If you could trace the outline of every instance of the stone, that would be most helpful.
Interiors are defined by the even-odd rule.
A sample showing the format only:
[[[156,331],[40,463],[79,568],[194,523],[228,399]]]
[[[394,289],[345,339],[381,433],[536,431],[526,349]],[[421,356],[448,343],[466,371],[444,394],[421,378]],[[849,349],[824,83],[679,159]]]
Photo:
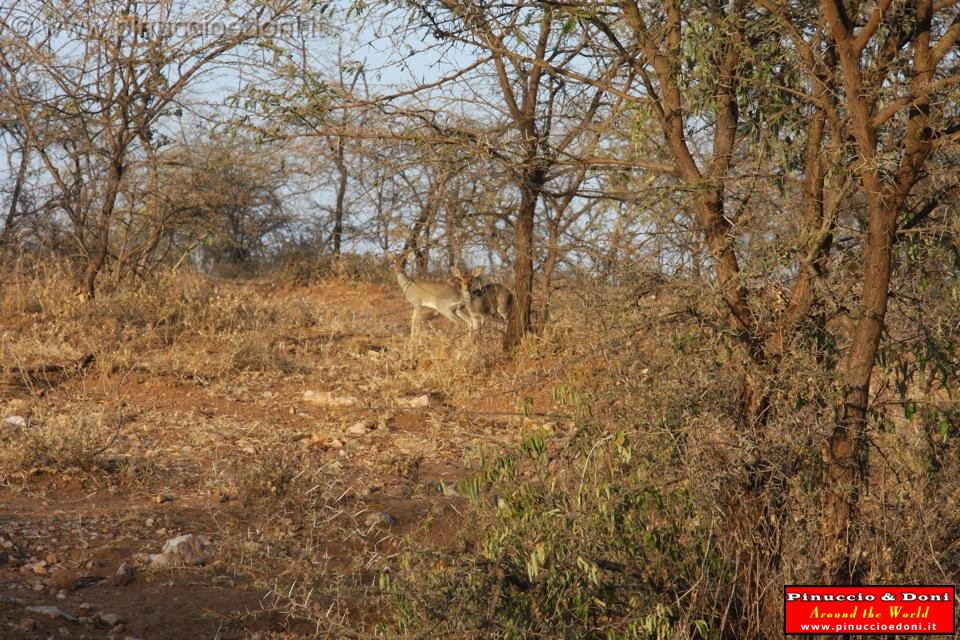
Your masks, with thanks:
[[[356,397],[346,395],[342,396],[338,396],[326,391],[318,391],[306,390],[303,395],[303,401],[307,403],[319,406],[333,406],[338,407],[355,405],[359,402]]]
[[[373,425],[367,420],[361,420],[350,426],[347,430],[347,434],[355,436],[363,436],[373,429]]]
[[[50,586],[55,589],[72,591],[76,588],[77,580],[76,575],[68,569],[59,568],[54,570],[51,574],[49,581]]]
[[[10,429],[19,429],[27,427],[27,420],[25,417],[17,415],[12,415],[3,419],[3,427]]]
[[[457,495],[457,489],[453,482],[445,482],[442,480],[429,480],[423,484],[424,490],[438,493],[445,496],[453,496]]]
[[[427,394],[423,394],[412,398],[403,398],[398,401],[398,403],[401,407],[410,408],[425,408],[431,406],[431,397]]]
[[[27,611],[52,618],[59,618],[71,621],[76,621],[75,617],[56,607],[50,606],[31,606],[26,608]]]
[[[320,434],[314,434],[306,446],[323,450],[339,450],[344,447],[344,443],[340,439]]]
[[[391,514],[384,512],[375,512],[377,511],[368,513],[364,519],[364,525],[369,528],[384,526],[392,526],[397,523],[397,519]]]
[[[115,586],[123,586],[132,583],[135,578],[135,571],[132,565],[123,561],[109,582]]]
[[[124,622],[122,618],[116,614],[110,613],[98,613],[96,618],[104,624],[112,628]]]
[[[165,543],[162,553],[150,555],[150,563],[159,566],[196,565],[203,564],[209,557],[198,538],[192,534],[185,534],[169,540]]]
[[[393,497],[402,498],[409,498],[412,494],[412,489],[407,483],[403,482],[395,483],[389,485],[384,488],[385,493]]]

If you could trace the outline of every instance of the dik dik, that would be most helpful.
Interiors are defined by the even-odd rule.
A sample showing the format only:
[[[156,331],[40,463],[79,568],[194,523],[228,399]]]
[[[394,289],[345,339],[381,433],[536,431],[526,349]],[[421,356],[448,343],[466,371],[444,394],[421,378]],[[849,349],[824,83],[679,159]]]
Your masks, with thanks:
[[[393,257],[394,267],[398,283],[405,297],[413,307],[413,312],[411,320],[411,337],[420,332],[422,319],[422,309],[425,307],[436,311],[453,322],[470,322],[470,317],[463,307],[460,294],[455,287],[445,282],[440,281],[409,278],[405,272],[404,267],[409,251]]]
[[[464,273],[454,266],[453,271],[454,278],[460,283],[460,299],[463,309],[466,313],[472,330],[478,330],[486,318],[492,318],[507,322],[513,302],[513,296],[509,289],[499,283],[493,283],[477,286],[477,281],[483,270],[478,268],[469,273]]]

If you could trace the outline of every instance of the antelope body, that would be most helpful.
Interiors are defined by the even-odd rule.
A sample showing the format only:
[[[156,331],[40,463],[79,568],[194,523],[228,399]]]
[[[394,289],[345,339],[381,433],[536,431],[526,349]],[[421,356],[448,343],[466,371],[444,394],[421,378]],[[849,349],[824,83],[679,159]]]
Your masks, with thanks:
[[[507,323],[513,302],[513,296],[508,288],[498,283],[491,283],[476,287],[476,281],[482,273],[482,269],[478,268],[469,273],[464,273],[454,266],[453,271],[454,278],[460,283],[460,291],[461,311],[465,312],[472,330],[478,330],[486,318],[493,318]]]
[[[413,307],[413,313],[411,319],[411,336],[416,335],[421,330],[422,316],[422,308],[426,308],[434,310],[453,322],[469,322],[469,317],[462,307],[461,297],[456,288],[445,282],[407,277],[404,267],[408,251],[393,258],[394,268],[398,283],[405,297]]]

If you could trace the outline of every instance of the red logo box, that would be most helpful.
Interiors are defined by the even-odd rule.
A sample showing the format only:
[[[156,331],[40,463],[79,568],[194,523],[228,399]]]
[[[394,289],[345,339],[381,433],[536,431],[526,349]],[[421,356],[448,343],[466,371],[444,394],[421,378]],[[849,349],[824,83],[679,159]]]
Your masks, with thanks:
[[[953,635],[955,631],[955,586],[905,585],[881,586],[842,586],[786,585],[784,589],[785,635],[856,634],[887,635],[897,634],[930,635]]]

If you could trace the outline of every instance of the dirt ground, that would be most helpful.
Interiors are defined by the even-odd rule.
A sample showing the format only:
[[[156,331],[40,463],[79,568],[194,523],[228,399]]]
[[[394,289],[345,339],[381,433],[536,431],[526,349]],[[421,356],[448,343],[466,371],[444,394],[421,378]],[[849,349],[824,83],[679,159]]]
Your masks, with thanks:
[[[392,287],[337,280],[307,287],[219,283],[209,306],[232,300],[223,317],[251,308],[249,320],[183,330],[190,316],[177,316],[178,329],[154,339],[165,321],[115,315],[95,327],[79,310],[67,320],[29,308],[0,320],[0,336],[16,359],[0,382],[0,445],[18,453],[6,462],[0,504],[0,638],[139,638],[143,639],[308,637],[337,635],[330,629],[367,626],[382,616],[384,603],[376,594],[377,576],[403,546],[444,544],[463,523],[464,504],[453,487],[479,450],[515,440],[534,420],[518,412],[518,401],[532,397],[546,414],[553,408],[542,398],[548,382],[535,366],[500,356],[493,327],[474,337],[436,316],[428,322],[424,339],[407,340],[409,307]],[[187,534],[197,536],[206,558],[200,563],[164,567],[151,558],[171,539]],[[94,361],[81,362],[95,334]]]

